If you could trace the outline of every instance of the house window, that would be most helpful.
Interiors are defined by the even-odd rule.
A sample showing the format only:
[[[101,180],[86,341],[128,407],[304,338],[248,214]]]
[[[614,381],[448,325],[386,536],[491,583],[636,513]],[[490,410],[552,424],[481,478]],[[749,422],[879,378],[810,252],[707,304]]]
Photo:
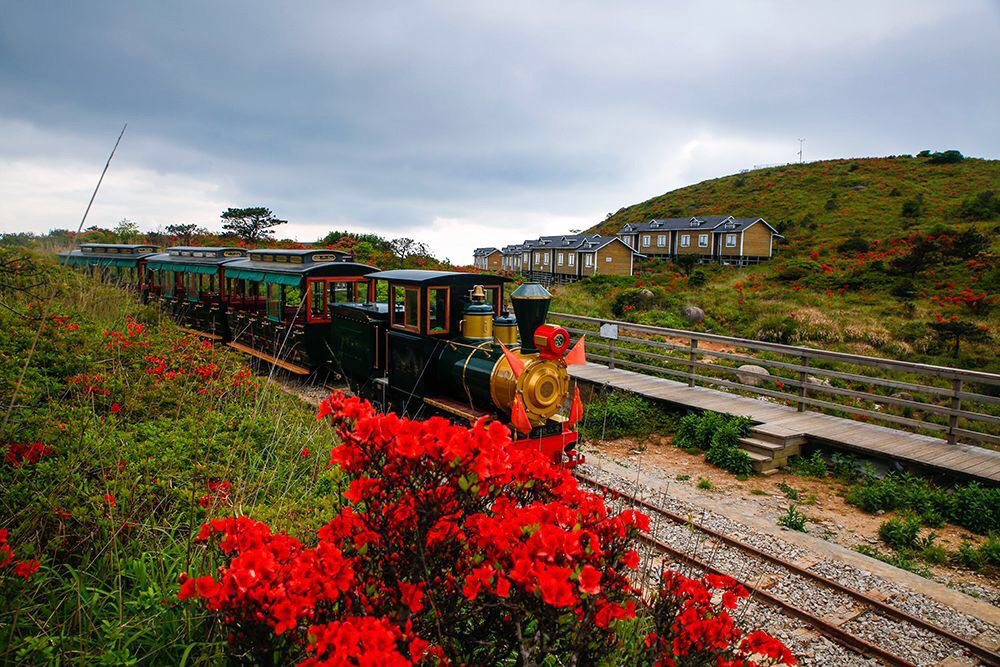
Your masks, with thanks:
[[[428,287],[428,334],[443,334],[448,332],[449,326],[450,289],[446,287]]]
[[[665,247],[666,243],[666,235],[661,234],[657,236],[657,246],[660,247]]]
[[[642,238],[642,243],[643,247],[649,247],[651,238],[650,235],[643,235]]]
[[[543,258],[543,262],[545,265],[549,265],[550,253],[547,252],[544,256]]]
[[[420,291],[418,287],[401,287],[393,286],[391,290],[390,309],[393,326],[405,330],[419,332],[419,321]]]
[[[703,234],[699,235],[699,247],[708,247],[708,235],[706,234]]]
[[[541,253],[536,251],[535,254],[535,262],[540,262],[541,260]]]
[[[561,253],[558,253],[557,263],[559,266],[563,266],[564,262],[564,253],[560,252]]]
[[[587,254],[585,264],[588,268],[589,267],[593,265],[593,255],[591,254]]]
[[[574,266],[575,262],[575,254],[571,252],[568,256],[568,265],[570,266]]]
[[[690,235],[688,234],[683,234],[681,237],[680,247],[689,247],[690,245]]]
[[[737,235],[732,233],[726,235],[726,247],[736,247]]]
[[[523,257],[523,262],[526,263],[529,261],[529,255],[528,253],[524,253],[522,257]]]

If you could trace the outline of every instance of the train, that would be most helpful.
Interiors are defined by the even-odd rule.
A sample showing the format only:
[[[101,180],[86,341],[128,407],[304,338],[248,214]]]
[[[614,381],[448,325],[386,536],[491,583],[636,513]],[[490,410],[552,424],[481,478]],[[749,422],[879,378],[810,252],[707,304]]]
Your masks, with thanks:
[[[416,418],[436,415],[471,424],[484,417],[503,421],[519,446],[536,447],[561,465],[574,466],[583,461],[577,424],[584,411],[578,390],[572,393],[568,365],[583,362],[582,340],[570,351],[570,334],[565,328],[546,322],[552,296],[541,284],[524,283],[511,292],[507,309],[504,289],[511,279],[497,275],[409,269],[387,270],[355,262],[349,254],[338,250],[176,246],[162,252],[152,245],[89,243],[58,255],[60,262],[137,293],[144,303],[159,304],[185,331],[222,343],[294,375],[344,379],[356,393],[385,410]]]

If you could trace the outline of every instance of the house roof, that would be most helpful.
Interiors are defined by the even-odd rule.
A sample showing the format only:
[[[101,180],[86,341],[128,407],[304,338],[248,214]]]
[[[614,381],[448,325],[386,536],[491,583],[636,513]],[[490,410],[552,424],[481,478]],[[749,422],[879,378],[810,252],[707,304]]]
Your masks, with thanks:
[[[615,236],[606,237],[594,235],[585,239],[581,242],[580,246],[576,248],[578,252],[587,252],[585,253],[595,252],[616,241],[624,245],[635,255],[639,257],[645,257],[633,248]]]
[[[483,247],[474,249],[473,255],[476,257],[483,257],[488,256],[498,251],[498,249],[494,247]]]
[[[751,217],[747,218],[733,218],[727,222],[713,229],[713,233],[729,233],[740,232],[758,222],[762,223],[770,229],[773,235],[776,235],[782,238],[775,228],[762,218],[758,217]]]
[[[626,224],[617,234],[623,234],[654,231],[670,231],[686,229],[711,229],[732,218],[732,216],[693,216],[685,218],[654,219],[641,223]]]

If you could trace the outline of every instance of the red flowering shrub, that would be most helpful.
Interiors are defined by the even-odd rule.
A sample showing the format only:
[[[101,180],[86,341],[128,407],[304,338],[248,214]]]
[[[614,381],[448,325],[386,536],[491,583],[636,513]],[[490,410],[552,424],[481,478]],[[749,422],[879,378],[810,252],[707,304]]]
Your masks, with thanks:
[[[335,393],[322,403],[318,417],[331,419],[341,440],[330,456],[347,477],[346,504],[319,532],[314,546],[272,531],[267,525],[244,517],[216,519],[202,526],[198,541],[215,541],[226,562],[216,576],[182,577],[179,599],[196,598],[223,617],[242,653],[267,661],[305,655],[305,665],[496,664],[554,656],[563,663],[593,664],[616,646],[615,620],[632,618],[648,608],[627,577],[640,564],[633,538],[648,527],[648,518],[630,510],[611,517],[602,497],[580,490],[569,471],[553,465],[541,452],[514,445],[504,424],[482,420],[469,429],[438,418],[418,422],[375,412],[369,403]],[[741,635],[729,619],[727,634],[733,641]]]
[[[646,637],[645,644],[653,654],[656,667],[677,667],[681,665],[711,665],[721,667],[755,667],[765,665],[790,665],[797,664],[790,651],[779,641],[760,631],[746,635],[738,628],[729,612],[735,609],[739,600],[748,597],[748,590],[728,577],[709,574],[699,579],[688,578],[676,572],[668,571],[662,575],[661,590],[651,609],[655,630]]]
[[[52,449],[46,445],[40,442],[35,442],[30,444],[10,443],[6,445],[6,452],[4,458],[4,462],[12,466],[17,466],[25,463],[30,464],[35,464],[42,458],[48,456],[52,453]]]

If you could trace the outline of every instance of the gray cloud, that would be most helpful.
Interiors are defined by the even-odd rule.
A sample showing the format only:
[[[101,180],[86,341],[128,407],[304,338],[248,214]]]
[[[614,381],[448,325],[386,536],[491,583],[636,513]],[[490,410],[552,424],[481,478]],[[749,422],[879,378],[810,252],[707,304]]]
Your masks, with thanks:
[[[212,221],[218,203],[270,205],[295,223],[288,228],[305,240],[337,225],[391,234],[420,234],[455,260],[479,243],[497,243],[599,220],[605,212],[678,186],[756,164],[793,160],[798,137],[805,136],[807,159],[953,148],[988,157],[1000,155],[999,6],[970,0],[965,2],[809,3],[396,3],[286,3],[269,7],[243,3],[25,3],[7,6],[0,28],[0,129],[0,174],[39,173],[17,187],[43,187],[45,174],[96,173],[121,121],[131,124],[113,169],[124,172],[117,192],[111,175],[94,209],[95,223],[123,213],[148,225],[195,213]],[[0,223],[5,228],[67,226],[73,189],[49,209],[38,207],[39,192],[7,192]]]

